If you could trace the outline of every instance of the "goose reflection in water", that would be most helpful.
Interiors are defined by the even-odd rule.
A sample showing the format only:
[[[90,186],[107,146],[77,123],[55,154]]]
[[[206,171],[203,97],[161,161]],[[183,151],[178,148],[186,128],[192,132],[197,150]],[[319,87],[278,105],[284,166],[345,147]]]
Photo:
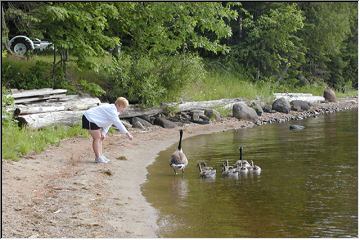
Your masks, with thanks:
[[[173,177],[173,178],[171,182],[171,191],[172,195],[178,197],[178,198],[183,199],[187,198],[189,190],[188,184],[188,180],[183,178],[181,178]]]

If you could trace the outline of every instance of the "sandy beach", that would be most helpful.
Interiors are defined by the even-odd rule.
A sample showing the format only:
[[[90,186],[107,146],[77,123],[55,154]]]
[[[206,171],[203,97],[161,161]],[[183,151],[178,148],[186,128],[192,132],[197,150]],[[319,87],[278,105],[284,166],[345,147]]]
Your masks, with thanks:
[[[104,154],[113,161],[108,164],[95,164],[91,146],[90,138],[75,138],[64,140],[57,146],[52,146],[40,154],[31,154],[16,162],[12,161],[2,160],[2,237],[21,238],[34,237],[49,238],[75,238],[102,237],[111,238],[134,237],[158,237],[157,212],[146,200],[141,192],[141,186],[147,179],[147,168],[156,158],[159,152],[167,148],[178,141],[178,131],[180,127],[169,129],[153,127],[147,131],[143,131],[131,129],[134,138],[131,142],[124,135],[114,134],[108,137],[104,143]],[[263,123],[287,121],[296,118],[305,118],[358,107],[357,98],[347,98],[334,103],[327,103],[315,105],[309,112],[292,112],[288,114],[276,113],[264,113],[260,118]],[[184,139],[201,134],[206,134],[236,129],[256,126],[256,124],[231,118],[223,118],[222,120],[205,125],[190,124],[184,126]]]

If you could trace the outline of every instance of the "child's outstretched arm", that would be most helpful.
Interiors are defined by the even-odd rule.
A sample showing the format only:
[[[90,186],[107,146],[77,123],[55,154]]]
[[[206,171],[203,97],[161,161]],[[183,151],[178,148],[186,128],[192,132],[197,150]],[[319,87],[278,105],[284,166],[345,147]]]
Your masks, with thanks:
[[[117,117],[113,118],[113,122],[114,124],[120,132],[121,133],[125,133],[127,137],[131,140],[133,139],[133,137],[128,131],[118,117],[116,116]]]

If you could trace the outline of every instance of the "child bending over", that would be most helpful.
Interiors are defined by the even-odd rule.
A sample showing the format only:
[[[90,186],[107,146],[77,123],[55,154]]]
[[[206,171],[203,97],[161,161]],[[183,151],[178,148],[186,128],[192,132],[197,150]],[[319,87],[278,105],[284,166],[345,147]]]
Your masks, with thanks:
[[[110,127],[114,124],[121,133],[125,133],[130,140],[134,137],[129,133],[120,120],[119,115],[125,111],[129,104],[127,99],[123,97],[118,97],[114,104],[110,104],[106,103],[96,107],[94,107],[85,111],[82,117],[82,128],[88,129],[90,134],[93,138],[92,147],[95,154],[95,163],[108,163],[110,160],[105,157],[102,153],[102,142],[105,138],[108,131]]]

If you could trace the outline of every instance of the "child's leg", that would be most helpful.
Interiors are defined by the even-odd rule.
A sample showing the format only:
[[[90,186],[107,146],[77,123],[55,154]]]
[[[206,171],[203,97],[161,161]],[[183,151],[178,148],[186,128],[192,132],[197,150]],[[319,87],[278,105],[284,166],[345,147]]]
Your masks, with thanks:
[[[98,158],[102,155],[102,148],[101,131],[99,130],[89,130],[89,132],[93,139],[93,143],[92,144],[93,150],[95,154],[95,157]]]

